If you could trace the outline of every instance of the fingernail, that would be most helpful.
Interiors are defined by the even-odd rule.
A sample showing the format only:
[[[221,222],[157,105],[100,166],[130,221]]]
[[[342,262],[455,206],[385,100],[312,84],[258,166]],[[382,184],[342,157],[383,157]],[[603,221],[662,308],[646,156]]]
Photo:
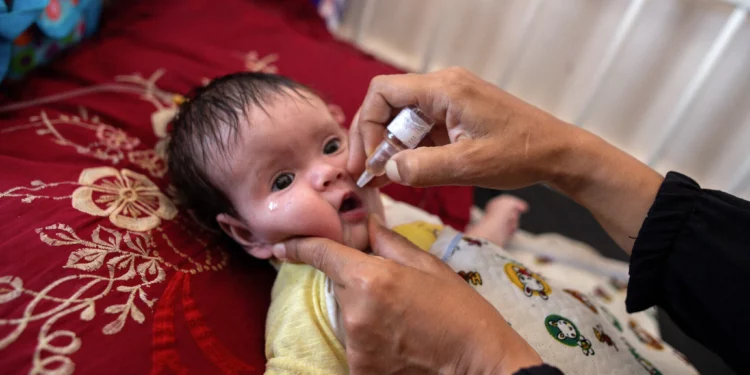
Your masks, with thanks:
[[[273,254],[277,259],[284,260],[286,259],[286,248],[284,244],[282,243],[278,243],[273,246],[272,250]]]
[[[398,167],[395,161],[391,159],[392,160],[388,160],[385,166],[385,170],[388,177],[391,181],[396,182],[402,182],[401,176],[400,176],[399,172]]]

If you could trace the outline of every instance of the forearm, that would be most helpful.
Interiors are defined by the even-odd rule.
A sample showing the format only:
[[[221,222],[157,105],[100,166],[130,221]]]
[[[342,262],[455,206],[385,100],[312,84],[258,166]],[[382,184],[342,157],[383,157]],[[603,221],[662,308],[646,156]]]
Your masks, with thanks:
[[[563,141],[563,150],[550,168],[551,172],[550,184],[589,210],[617,244],[630,254],[642,224],[663,180],[662,176],[652,169],[628,154],[613,146],[597,136],[579,128],[571,126]]]

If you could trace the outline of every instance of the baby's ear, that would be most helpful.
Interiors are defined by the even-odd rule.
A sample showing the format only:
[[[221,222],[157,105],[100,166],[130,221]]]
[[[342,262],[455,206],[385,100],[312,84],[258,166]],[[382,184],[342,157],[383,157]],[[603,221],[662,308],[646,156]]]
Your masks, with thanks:
[[[216,219],[221,229],[235,241],[242,246],[247,253],[257,258],[264,259],[268,259],[273,256],[272,249],[272,245],[261,243],[253,234],[244,222],[226,213],[222,213],[217,215]]]

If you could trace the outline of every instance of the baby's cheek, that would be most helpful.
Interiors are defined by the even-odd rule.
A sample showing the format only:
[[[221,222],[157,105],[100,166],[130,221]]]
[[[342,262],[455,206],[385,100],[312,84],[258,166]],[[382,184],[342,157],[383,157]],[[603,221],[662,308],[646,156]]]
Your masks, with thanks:
[[[311,236],[328,238],[340,242],[342,238],[341,224],[338,215],[330,204],[315,197],[291,197],[287,199],[278,199],[269,202],[269,206],[276,208],[263,213],[256,218],[256,223],[262,223],[262,226],[256,226],[257,235],[265,237],[268,242],[276,242],[293,236]]]
[[[311,214],[296,218],[298,222],[293,235],[298,236],[310,236],[327,238],[339,242],[343,242],[343,235],[340,221],[338,220],[338,216],[332,217],[329,215]]]

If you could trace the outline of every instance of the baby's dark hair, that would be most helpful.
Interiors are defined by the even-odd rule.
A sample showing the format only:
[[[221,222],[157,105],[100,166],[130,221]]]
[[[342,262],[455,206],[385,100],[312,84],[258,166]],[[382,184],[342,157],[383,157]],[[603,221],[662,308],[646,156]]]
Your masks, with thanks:
[[[213,79],[206,87],[197,88],[181,106],[175,119],[167,152],[168,164],[171,180],[177,191],[177,199],[192,215],[202,225],[215,231],[221,232],[215,218],[220,213],[236,214],[231,202],[225,195],[210,179],[206,171],[210,162],[217,162],[216,157],[209,154],[210,146],[219,146],[214,148],[225,155],[232,142],[237,136],[242,116],[246,117],[250,108],[259,108],[265,111],[264,105],[276,95],[297,94],[304,98],[306,94],[315,94],[312,90],[301,84],[280,75],[250,72],[240,72]]]

